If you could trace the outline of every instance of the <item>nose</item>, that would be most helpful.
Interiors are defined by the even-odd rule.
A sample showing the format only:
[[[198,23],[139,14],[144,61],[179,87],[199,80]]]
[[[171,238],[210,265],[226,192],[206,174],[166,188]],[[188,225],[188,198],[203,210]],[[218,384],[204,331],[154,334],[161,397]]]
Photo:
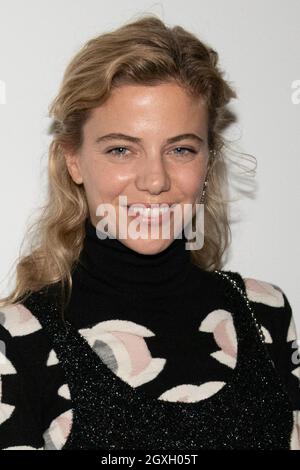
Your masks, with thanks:
[[[139,190],[143,191],[147,191],[152,194],[159,194],[160,192],[169,191],[171,184],[171,180],[164,162],[163,161],[161,156],[156,156],[152,158],[144,158],[142,162],[140,162],[136,177],[136,185]]]

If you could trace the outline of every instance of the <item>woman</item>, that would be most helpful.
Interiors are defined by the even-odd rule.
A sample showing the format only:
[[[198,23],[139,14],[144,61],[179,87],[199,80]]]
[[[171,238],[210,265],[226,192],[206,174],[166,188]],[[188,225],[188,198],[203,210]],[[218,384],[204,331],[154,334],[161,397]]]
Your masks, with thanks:
[[[52,141],[49,154],[49,197],[36,224],[36,244],[18,263],[16,289],[1,302],[1,339],[4,346],[1,368],[1,415],[0,440],[2,449],[220,449],[299,449],[299,363],[297,356],[295,327],[290,305],[283,291],[276,285],[221,269],[223,256],[229,244],[227,185],[227,163],[223,130],[230,120],[227,104],[236,96],[217,65],[218,53],[181,27],[170,28],[154,16],[145,16],[114,31],[92,39],[74,57],[66,70],[60,90],[50,109]],[[197,234],[196,249],[186,249],[191,229]],[[164,208],[151,211],[147,206],[157,204]],[[168,238],[163,235],[166,224],[170,230]]]

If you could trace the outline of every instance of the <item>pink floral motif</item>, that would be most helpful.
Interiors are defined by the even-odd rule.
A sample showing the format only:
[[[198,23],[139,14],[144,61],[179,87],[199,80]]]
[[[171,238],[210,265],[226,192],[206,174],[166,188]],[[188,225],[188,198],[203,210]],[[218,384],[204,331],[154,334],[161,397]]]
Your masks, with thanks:
[[[44,450],[58,450],[62,448],[66,442],[69,435],[71,431],[73,417],[73,413],[72,409],[70,409],[60,415],[53,420],[48,428],[43,435],[44,440],[45,444],[44,446]]]
[[[244,281],[247,295],[249,300],[254,302],[258,302],[274,307],[284,307],[284,299],[282,291],[279,287],[270,283],[263,281],[251,278],[244,278]]]
[[[162,370],[166,362],[165,358],[153,358],[143,337],[149,337],[155,335],[152,331],[145,327],[131,321],[119,320],[110,320],[98,323],[91,328],[81,329],[79,331],[85,338],[101,359],[116,375],[133,387],[139,386],[154,379]]]
[[[41,324],[33,314],[21,303],[13,304],[1,308],[2,320],[3,324],[5,327],[13,337],[18,336],[22,336],[30,334],[42,328]]]
[[[0,351],[0,425],[8,419],[9,419],[13,412],[15,408],[15,406],[2,402],[2,375],[16,374],[16,370],[10,360],[6,357],[5,353]]]
[[[216,343],[220,349],[210,355],[220,362],[232,368],[236,367],[237,353],[237,340],[232,315],[229,311],[220,309],[211,311],[201,323],[198,330],[201,331],[213,333]]]
[[[286,337],[287,342],[292,341],[293,341],[297,340],[297,336],[296,329],[295,321],[293,316],[291,316],[290,324],[288,329],[287,338]]]

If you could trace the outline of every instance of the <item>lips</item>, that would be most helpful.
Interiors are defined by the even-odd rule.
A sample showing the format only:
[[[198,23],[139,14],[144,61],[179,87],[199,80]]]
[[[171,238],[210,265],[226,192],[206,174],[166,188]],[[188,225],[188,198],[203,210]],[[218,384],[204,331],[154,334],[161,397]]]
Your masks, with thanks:
[[[145,207],[141,204],[133,204],[135,205],[125,206],[129,217],[137,218],[138,216],[141,223],[147,223],[151,222],[156,223],[161,223],[168,219],[172,211],[169,204],[164,204],[160,205],[156,204],[149,205]]]
[[[145,207],[149,208],[154,207],[152,208],[156,207],[171,206],[177,203],[172,202],[168,202],[152,203],[151,204],[147,203],[142,203],[138,202],[136,203],[132,203],[127,205],[127,207]]]

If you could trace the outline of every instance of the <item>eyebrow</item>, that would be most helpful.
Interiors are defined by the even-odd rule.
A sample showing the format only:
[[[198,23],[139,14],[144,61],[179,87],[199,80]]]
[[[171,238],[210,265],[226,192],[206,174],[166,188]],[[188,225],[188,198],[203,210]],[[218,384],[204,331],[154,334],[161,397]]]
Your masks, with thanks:
[[[121,133],[110,133],[108,134],[107,134],[97,138],[95,142],[97,144],[101,142],[104,142],[117,139],[121,139],[136,143],[140,143],[143,139],[136,137],[132,136]],[[192,139],[202,143],[204,142],[204,139],[197,135],[192,133],[184,133],[186,134],[181,134],[167,139],[166,142],[167,144],[176,142],[185,139]]]

